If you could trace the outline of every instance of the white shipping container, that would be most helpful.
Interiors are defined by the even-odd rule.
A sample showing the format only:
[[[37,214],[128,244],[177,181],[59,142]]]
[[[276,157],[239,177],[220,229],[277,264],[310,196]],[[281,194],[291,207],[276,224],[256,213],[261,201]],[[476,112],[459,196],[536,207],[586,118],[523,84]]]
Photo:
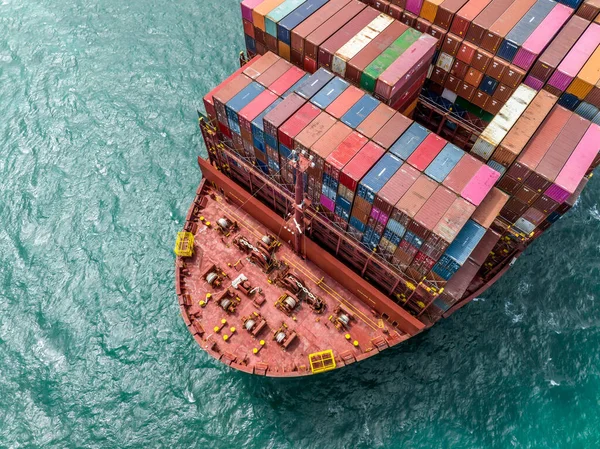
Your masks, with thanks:
[[[446,99],[453,103],[455,103],[457,98],[458,97],[456,93],[453,92],[448,89],[444,89],[444,90],[441,96]]]
[[[436,66],[447,72],[450,72],[452,68],[454,61],[454,57],[446,53],[442,52],[441,52],[436,63]]]
[[[382,13],[372,21],[335,53],[332,63],[332,71],[342,77],[345,77],[346,66],[347,62],[355,56],[371,42],[377,36],[390,25],[394,22],[394,18]]]
[[[497,147],[517,121],[537,94],[537,91],[523,84],[521,84],[516,90],[492,121],[483,131],[480,138]]]

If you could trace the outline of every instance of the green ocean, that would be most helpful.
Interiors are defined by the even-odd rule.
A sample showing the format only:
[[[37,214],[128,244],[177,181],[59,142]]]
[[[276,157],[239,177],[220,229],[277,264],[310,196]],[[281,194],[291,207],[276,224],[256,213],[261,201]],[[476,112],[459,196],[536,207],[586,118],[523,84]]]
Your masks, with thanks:
[[[592,448],[600,447],[600,182],[594,177],[574,209],[536,242],[492,289],[448,319],[397,348],[349,368],[306,379],[277,380],[246,376],[220,365],[200,350],[181,319],[174,289],[174,242],[201,177],[195,159],[203,150],[196,112],[205,93],[236,68],[238,51],[244,46],[238,0],[100,0],[1,0],[0,11],[0,448],[204,448],[397,449]]]

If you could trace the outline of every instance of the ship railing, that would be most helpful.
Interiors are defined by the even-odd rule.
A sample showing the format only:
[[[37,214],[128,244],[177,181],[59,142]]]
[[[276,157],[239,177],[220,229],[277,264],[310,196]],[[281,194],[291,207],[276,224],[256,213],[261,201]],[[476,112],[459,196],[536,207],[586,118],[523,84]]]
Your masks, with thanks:
[[[426,291],[435,290],[439,290],[440,286],[423,279],[413,279],[405,273],[401,271],[399,266],[394,264],[387,260],[379,253],[365,249],[358,240],[338,227],[325,216],[318,212],[306,209],[306,213],[310,221],[317,220],[321,226],[325,227],[340,238],[351,243],[356,250],[366,258],[367,264],[372,261],[376,262],[390,270],[390,274],[400,279],[403,284],[415,286],[422,285]],[[253,174],[266,184],[270,184],[276,189],[278,194],[285,198],[292,205],[294,200],[290,193],[286,190],[285,186],[279,183],[276,179],[260,170],[255,166],[250,158],[242,156],[222,141],[218,141],[218,146],[209,151],[209,155],[217,155],[219,149],[226,152],[228,157],[245,168],[247,170],[251,170]],[[216,130],[209,120],[200,120],[200,125],[204,130],[216,135]],[[206,141],[207,146],[215,145],[213,143]],[[204,119],[203,113],[199,116]],[[393,291],[386,294],[391,294]]]
[[[429,98],[423,95],[419,95],[419,102],[423,104],[449,120],[457,125],[462,127],[469,132],[478,136],[482,133],[484,129],[477,125],[475,121],[462,117],[455,112],[451,109],[445,109],[438,104],[434,102]]]

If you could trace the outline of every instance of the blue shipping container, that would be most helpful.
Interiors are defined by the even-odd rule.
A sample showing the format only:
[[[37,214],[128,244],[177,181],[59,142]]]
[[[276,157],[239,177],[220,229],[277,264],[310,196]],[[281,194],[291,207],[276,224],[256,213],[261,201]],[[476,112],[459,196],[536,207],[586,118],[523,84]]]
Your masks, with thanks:
[[[365,231],[366,227],[366,225],[362,223],[359,219],[351,215],[349,224],[361,233],[363,233]]]
[[[269,111],[270,111],[274,108],[283,100],[277,99],[251,122],[251,130],[253,138],[253,143],[254,147],[258,148],[261,152],[265,153],[266,151],[264,131],[264,126],[263,119]]]
[[[493,95],[499,83],[498,81],[491,77],[487,75],[485,76],[484,76],[482,81],[480,84],[479,89],[483,92],[490,96]]]
[[[371,112],[373,112],[380,102],[374,98],[368,95],[365,95],[356,103],[342,116],[341,121],[353,129],[359,126]]]
[[[574,95],[565,92],[561,96],[558,101],[558,104],[570,110],[571,111],[575,111],[580,102],[580,100]]]
[[[241,134],[239,123],[238,113],[249,103],[253,100],[265,90],[263,86],[256,82],[252,82],[230,100],[226,104],[226,111],[229,123],[229,127],[234,133]]]
[[[246,48],[249,53],[256,54],[256,46],[255,39],[245,34],[245,40]]]
[[[291,94],[296,92],[302,85],[304,85],[310,76],[309,74],[306,74],[299,80],[282,95],[282,99],[283,97],[284,99]]]
[[[455,145],[448,143],[425,170],[425,174],[427,175],[439,183],[442,183],[451,171],[458,163],[464,155],[465,153]]]
[[[363,178],[358,187],[357,194],[362,198],[372,204],[374,201],[376,195],[379,191],[397,171],[402,164],[402,160],[392,154],[386,153],[382,158]]]
[[[594,118],[600,111],[598,108],[593,105],[586,102],[583,102],[576,108],[575,113],[588,120],[592,121]]]
[[[321,109],[325,109],[339,96],[349,87],[349,83],[338,77],[337,77],[332,80],[309,101]]]
[[[296,93],[302,97],[309,100],[327,84],[335,76],[330,72],[322,67],[316,72],[308,77],[308,79],[297,89]]]
[[[389,151],[401,159],[407,160],[410,156],[423,141],[429,133],[427,129],[417,123],[413,123],[392,146]]]
[[[472,220],[469,220],[462,229],[444,254],[452,259],[462,266],[475,248],[487,230]]]
[[[291,45],[291,31],[309,17],[318,9],[328,2],[330,0],[308,0],[297,8],[290,14],[280,21],[277,25],[277,36],[279,40],[288,45]]]
[[[491,160],[486,164],[489,166],[499,173],[500,173],[501,176],[503,176],[507,169],[501,164],[495,161]]]
[[[512,62],[519,49],[527,39],[556,5],[556,2],[552,0],[538,0],[512,29],[506,36],[497,53],[498,56],[510,62]]]

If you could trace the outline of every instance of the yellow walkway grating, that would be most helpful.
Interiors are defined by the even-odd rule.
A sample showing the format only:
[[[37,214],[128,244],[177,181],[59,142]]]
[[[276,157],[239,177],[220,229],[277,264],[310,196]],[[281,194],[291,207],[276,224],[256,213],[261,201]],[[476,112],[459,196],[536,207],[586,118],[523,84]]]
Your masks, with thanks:
[[[190,257],[193,255],[194,243],[194,235],[190,232],[178,232],[175,246],[174,251],[177,256],[184,257]]]
[[[324,372],[336,368],[336,364],[332,350],[327,350],[325,351],[318,352],[309,355],[309,358],[312,374]]]

